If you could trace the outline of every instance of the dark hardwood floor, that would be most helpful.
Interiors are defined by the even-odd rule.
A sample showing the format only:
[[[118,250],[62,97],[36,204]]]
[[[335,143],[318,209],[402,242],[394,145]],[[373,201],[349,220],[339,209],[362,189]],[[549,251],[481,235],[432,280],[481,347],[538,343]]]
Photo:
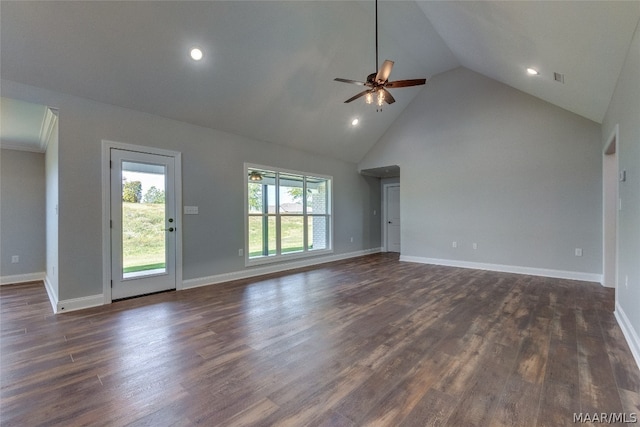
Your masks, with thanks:
[[[86,310],[53,315],[42,283],[1,286],[0,421],[1,426],[80,425],[186,426],[190,425],[393,426],[551,426],[574,425],[574,413],[640,413],[640,373],[613,315],[614,291],[592,283],[398,262],[397,255],[377,254],[277,275],[143,297]]]

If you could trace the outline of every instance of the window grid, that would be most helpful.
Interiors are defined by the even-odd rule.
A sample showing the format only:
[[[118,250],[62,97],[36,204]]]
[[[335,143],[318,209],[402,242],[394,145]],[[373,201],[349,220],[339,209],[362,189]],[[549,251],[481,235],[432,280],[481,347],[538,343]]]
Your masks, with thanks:
[[[311,255],[332,250],[331,241],[332,234],[331,205],[331,177],[312,175],[299,172],[286,171],[262,166],[245,165],[245,174],[249,195],[245,200],[247,216],[246,259],[248,263],[259,261],[275,261],[284,257]],[[283,198],[282,192],[290,191],[290,199],[296,200],[291,193],[292,189],[300,188],[297,183],[301,184],[301,195],[299,195],[301,207],[299,212],[285,212],[281,202]],[[261,200],[260,207],[260,212],[256,212],[255,206],[251,206],[251,185],[260,185]],[[255,231],[252,227],[251,218],[262,218],[261,224],[260,251],[255,251]],[[314,199],[309,183],[310,178],[316,186],[316,192],[322,195],[313,201],[321,200],[320,205],[323,213],[313,212],[314,205],[309,198]],[[298,239],[293,247],[289,246],[283,246],[283,240],[288,237],[290,241],[292,236],[284,236],[285,230],[290,233],[297,231],[298,223],[303,227],[299,232],[300,236],[294,236],[293,240]],[[266,181],[252,181],[248,178],[254,171],[268,176],[272,183]],[[275,236],[270,235],[270,218],[275,219]],[[273,210],[270,204],[270,195],[274,200]],[[275,251],[270,247],[275,237]],[[324,186],[324,192],[320,193],[318,189]],[[302,222],[294,221],[295,218],[300,218]],[[301,248],[297,243],[301,239]],[[317,238],[317,247],[313,246]]]

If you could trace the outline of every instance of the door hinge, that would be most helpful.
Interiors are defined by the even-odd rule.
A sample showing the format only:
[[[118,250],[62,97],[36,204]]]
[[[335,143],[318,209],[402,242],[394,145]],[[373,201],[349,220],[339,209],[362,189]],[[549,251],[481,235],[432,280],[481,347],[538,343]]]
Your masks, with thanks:
[[[110,282],[111,288],[113,288],[113,282],[111,279]]]
[[[109,164],[110,162],[110,168],[112,168],[112,161],[110,160]]]
[[[113,226],[112,221],[112,220],[110,220],[110,228],[112,228],[112,224]]]

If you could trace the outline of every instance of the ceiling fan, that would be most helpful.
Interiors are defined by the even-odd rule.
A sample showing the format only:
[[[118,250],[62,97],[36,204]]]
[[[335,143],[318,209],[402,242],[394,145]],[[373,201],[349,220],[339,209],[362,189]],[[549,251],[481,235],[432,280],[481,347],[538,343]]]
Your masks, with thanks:
[[[418,79],[402,80],[389,82],[388,79],[391,73],[395,61],[385,60],[380,69],[378,69],[378,1],[376,0],[375,5],[376,63],[376,72],[368,75],[365,82],[358,81],[340,78],[336,78],[333,80],[340,82],[359,85],[368,87],[369,88],[357,94],[345,101],[345,103],[349,103],[361,97],[365,96],[365,100],[367,104],[372,104],[375,96],[377,107],[380,112],[384,103],[391,104],[395,102],[395,100],[387,88],[396,88],[423,85],[426,83],[426,78]]]

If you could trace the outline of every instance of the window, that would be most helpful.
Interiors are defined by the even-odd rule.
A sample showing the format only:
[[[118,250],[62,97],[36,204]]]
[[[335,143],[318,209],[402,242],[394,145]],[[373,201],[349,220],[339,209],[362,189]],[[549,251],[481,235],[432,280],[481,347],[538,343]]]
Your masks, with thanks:
[[[286,257],[291,258],[312,255],[331,251],[331,181],[331,177],[307,174],[268,167],[249,165],[245,165],[245,174],[247,185],[246,210],[247,214],[246,258],[248,264],[276,261]]]

